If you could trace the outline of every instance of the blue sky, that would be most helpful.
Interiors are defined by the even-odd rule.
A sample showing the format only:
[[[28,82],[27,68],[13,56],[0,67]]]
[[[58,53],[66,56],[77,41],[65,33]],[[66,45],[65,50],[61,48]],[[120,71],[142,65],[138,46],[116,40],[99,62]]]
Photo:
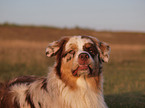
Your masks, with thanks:
[[[62,27],[73,27],[77,26],[86,28],[90,28],[98,30],[107,30],[128,31],[141,31],[145,32],[145,0],[0,0],[0,23],[9,22],[11,23],[22,24],[44,25]]]

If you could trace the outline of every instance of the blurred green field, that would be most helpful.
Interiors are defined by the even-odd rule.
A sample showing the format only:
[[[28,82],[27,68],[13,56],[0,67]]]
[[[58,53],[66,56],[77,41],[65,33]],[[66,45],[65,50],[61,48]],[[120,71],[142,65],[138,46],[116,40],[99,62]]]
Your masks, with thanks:
[[[53,65],[55,58],[47,58],[45,55],[45,49],[49,41],[50,42],[58,39],[62,36],[83,35],[91,35],[97,37],[98,39],[109,43],[111,47],[111,53],[110,60],[108,64],[104,64],[104,91],[105,99],[109,107],[110,108],[145,108],[145,33],[125,32],[118,32],[98,31],[87,29],[75,28],[69,29],[65,28],[45,27],[24,26],[20,26],[0,25],[0,80],[1,82],[9,80],[18,76],[25,75],[32,75],[43,76],[47,75],[48,67]]]

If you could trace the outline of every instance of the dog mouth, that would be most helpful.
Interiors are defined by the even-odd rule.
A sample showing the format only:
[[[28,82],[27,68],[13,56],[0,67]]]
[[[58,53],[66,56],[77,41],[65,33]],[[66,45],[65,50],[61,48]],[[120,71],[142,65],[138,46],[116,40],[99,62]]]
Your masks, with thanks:
[[[87,75],[91,75],[93,70],[91,65],[78,65],[76,69],[72,71],[72,74],[75,76]]]

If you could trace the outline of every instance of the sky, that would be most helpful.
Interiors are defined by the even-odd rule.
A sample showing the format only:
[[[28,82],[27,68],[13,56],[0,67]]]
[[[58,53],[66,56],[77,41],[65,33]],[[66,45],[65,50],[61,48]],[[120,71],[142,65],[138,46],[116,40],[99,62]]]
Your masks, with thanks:
[[[0,0],[0,23],[8,22],[11,23],[30,25],[42,25],[60,27],[70,27],[68,28],[77,27],[88,28],[98,30],[102,30],[123,31],[134,31],[145,32],[145,0]]]

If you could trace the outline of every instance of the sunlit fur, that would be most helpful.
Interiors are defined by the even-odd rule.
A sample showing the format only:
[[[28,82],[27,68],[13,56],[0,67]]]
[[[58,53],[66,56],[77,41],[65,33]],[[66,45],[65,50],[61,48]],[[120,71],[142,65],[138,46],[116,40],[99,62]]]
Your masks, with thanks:
[[[94,38],[85,36],[73,36],[75,37],[70,37],[62,38],[61,40],[51,43],[46,50],[47,56],[49,57],[57,55],[56,56],[56,62],[52,68],[50,68],[48,74],[46,78],[42,78],[24,77],[23,80],[24,82],[21,81],[22,78],[17,78],[16,80],[10,81],[7,85],[2,87],[3,91],[4,92],[0,92],[0,100],[1,98],[0,108],[107,108],[107,106],[104,100],[103,91],[103,74],[101,70],[102,66],[102,62],[100,56],[99,51],[103,51],[100,49],[98,49],[100,46],[94,48],[99,52],[93,56],[87,51],[83,48],[89,43],[90,43],[94,45],[98,45],[99,44],[94,41]],[[90,70],[83,70],[84,72],[88,71],[88,74],[82,74],[75,76],[72,74],[72,70],[74,70],[80,65],[78,62],[78,57],[80,53],[84,53],[88,54],[89,58],[87,63],[89,64],[92,69],[92,72],[90,76]],[[78,72],[80,71],[79,69]]]

